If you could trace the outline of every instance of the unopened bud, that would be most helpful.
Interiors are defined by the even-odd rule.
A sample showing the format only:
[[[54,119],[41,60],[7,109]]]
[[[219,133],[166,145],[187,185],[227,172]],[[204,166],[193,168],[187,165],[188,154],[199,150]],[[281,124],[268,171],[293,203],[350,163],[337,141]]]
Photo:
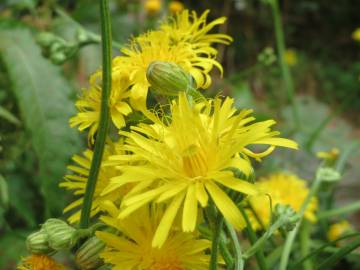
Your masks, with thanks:
[[[185,71],[179,66],[176,64],[171,62],[167,62],[155,61],[150,64],[148,68],[146,73],[147,79],[151,86],[151,87],[156,93],[168,96],[176,96],[179,92],[186,91],[191,88],[193,82],[190,74]]]
[[[49,246],[53,249],[57,251],[70,248],[75,244],[76,234],[76,230],[65,222],[61,220],[57,219],[49,219],[42,225],[42,229],[47,233]]]
[[[45,230],[41,230],[39,231],[31,234],[27,237],[26,244],[28,251],[33,254],[48,254],[53,252],[54,251],[49,245],[48,240],[48,236]]]
[[[76,253],[75,258],[76,263],[79,267],[80,269],[87,270],[96,269],[102,265],[103,264],[103,260],[99,257],[99,253],[104,249],[105,245],[105,243],[101,240],[95,236],[89,238],[79,249]]]
[[[55,41],[56,41],[56,37],[53,33],[49,32],[41,32],[41,33],[37,35],[36,40],[39,45],[43,47],[50,47],[51,44]]]
[[[274,213],[275,218],[281,220],[281,227],[287,231],[289,231],[293,230],[300,218],[299,216],[291,206],[287,205],[276,204]]]

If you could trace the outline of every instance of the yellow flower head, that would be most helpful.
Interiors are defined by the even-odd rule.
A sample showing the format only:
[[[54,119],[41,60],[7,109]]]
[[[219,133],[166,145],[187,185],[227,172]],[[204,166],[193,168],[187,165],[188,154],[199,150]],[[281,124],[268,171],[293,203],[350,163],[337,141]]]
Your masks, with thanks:
[[[271,215],[270,202],[269,195],[271,198],[271,202],[273,207],[277,204],[290,205],[295,211],[299,211],[309,191],[306,185],[306,180],[301,179],[294,175],[285,173],[277,173],[265,178],[261,178],[259,182],[255,183],[262,194],[249,197],[249,202],[255,211],[258,217],[264,226],[268,226],[270,221]],[[312,222],[316,221],[315,212],[317,208],[317,199],[313,197],[310,202],[304,214],[305,218]],[[252,225],[254,229],[261,229],[260,225],[252,214],[249,211]]]
[[[352,34],[352,38],[356,41],[360,41],[360,28],[357,28],[357,30],[356,28]]]
[[[296,51],[292,49],[287,49],[285,52],[284,56],[285,60],[289,66],[295,66],[297,64],[298,60]]]
[[[46,255],[36,255],[34,254],[30,256],[23,259],[20,265],[18,265],[17,269],[20,270],[66,270],[65,266],[59,264],[50,257]]]
[[[234,100],[227,97],[223,103],[220,99],[203,102],[193,106],[187,99],[184,93],[180,93],[178,101],[174,101],[171,105],[171,120],[161,121],[155,117],[150,116],[154,123],[153,125],[143,124],[133,127],[131,132],[121,132],[127,139],[124,148],[133,155],[121,155],[110,157],[111,160],[128,161],[133,163],[119,167],[124,173],[112,179],[110,184],[103,193],[112,192],[126,183],[133,182],[135,187],[123,199],[121,212],[119,217],[124,218],[137,209],[151,201],[168,203],[167,209],[154,236],[153,246],[161,246],[166,239],[176,214],[183,208],[182,215],[182,228],[184,232],[194,231],[197,222],[198,206],[207,207],[209,195],[225,218],[238,229],[244,225],[240,212],[234,203],[221,188],[226,187],[247,194],[255,194],[256,190],[253,185],[243,180],[236,178],[230,168],[238,169],[248,175],[253,170],[247,156],[259,159],[269,154],[277,145],[297,149],[297,144],[291,140],[275,137],[280,133],[269,129],[275,122],[271,120],[250,124],[255,118],[250,116],[251,110],[245,110],[238,112],[233,106]],[[255,153],[248,148],[252,145],[269,145],[269,148],[260,153]]]
[[[209,261],[209,256],[204,252],[209,249],[211,245],[210,241],[202,239],[197,239],[196,235],[192,233],[185,233],[173,228],[169,234],[169,236],[161,248],[153,247],[152,240],[160,219],[162,212],[158,209],[144,207],[135,214],[123,220],[117,219],[118,211],[116,207],[110,201],[103,205],[109,212],[110,216],[101,217],[104,222],[120,231],[122,235],[117,235],[113,233],[97,231],[96,235],[105,242],[107,247],[100,255],[106,262],[114,265],[114,269],[143,270],[204,270],[208,269]]]
[[[339,222],[331,225],[327,233],[327,238],[331,241],[337,240],[339,238],[352,231],[352,227],[350,223],[348,221],[344,220],[343,220]]]
[[[146,12],[152,15],[156,14],[157,13],[161,10],[161,0],[146,0],[144,7],[145,7]]]
[[[326,152],[327,151],[320,151],[316,154],[318,158],[322,159],[327,162],[332,163],[336,161],[338,159],[340,152],[338,148],[332,148],[331,150]]]
[[[183,11],[184,7],[183,3],[182,3],[179,1],[171,1],[169,5],[169,11],[173,14],[175,14],[179,12]]]
[[[88,136],[90,144],[94,144],[94,135],[98,129],[100,113],[102,89],[98,80],[101,78],[101,72],[97,72],[90,77],[90,89],[84,89],[82,95],[76,103],[76,106],[78,110],[78,114],[70,119],[70,126],[72,127],[77,126],[80,131],[90,128]],[[126,125],[124,117],[133,111],[126,101],[130,94],[128,90],[130,86],[130,82],[128,74],[123,71],[120,75],[113,71],[112,80],[112,88],[109,100],[110,112],[112,123],[119,129]]]
[[[75,155],[71,158],[77,165],[69,165],[68,168],[73,174],[66,175],[60,186],[73,191],[74,195],[81,196],[79,198],[67,206],[64,210],[64,212],[68,212],[77,208],[81,207],[88,177],[93,154],[91,150],[87,149],[80,155]],[[110,193],[105,196],[101,194],[105,187],[108,185],[111,178],[119,174],[115,167],[108,167],[103,164],[100,169],[92,203],[91,216],[93,216],[100,212],[100,206],[102,202],[109,199],[114,200],[120,199],[124,193],[126,188],[119,190],[115,193],[114,192]],[[111,155],[117,153],[121,153],[123,144],[119,143],[112,146],[107,146],[104,151],[103,160],[106,160]],[[80,218],[80,210],[78,210],[68,218],[69,222],[72,223],[78,222]]]
[[[132,105],[138,109],[144,109],[149,84],[146,78],[146,72],[148,67],[152,62],[157,61],[172,62],[180,66],[186,71],[190,73],[195,80],[197,88],[207,88],[211,83],[210,72],[215,65],[222,73],[222,66],[214,59],[218,51],[210,45],[214,43],[228,43],[232,40],[229,36],[221,34],[208,34],[215,26],[224,22],[226,18],[220,18],[208,24],[206,22],[208,12],[206,12],[198,18],[194,11],[190,17],[187,9],[161,25],[159,31],[152,31],[133,39],[131,45],[122,50],[123,55],[115,58],[113,62],[114,70],[121,72],[130,70],[130,79],[134,84],[131,90],[131,95]]]

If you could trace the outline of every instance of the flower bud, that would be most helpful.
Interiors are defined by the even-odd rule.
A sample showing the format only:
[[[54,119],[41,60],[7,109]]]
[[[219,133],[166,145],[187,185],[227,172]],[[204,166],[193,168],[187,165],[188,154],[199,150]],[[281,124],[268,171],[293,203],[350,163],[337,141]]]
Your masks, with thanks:
[[[149,66],[146,73],[147,79],[151,86],[151,89],[155,91],[156,93],[168,96],[176,96],[179,92],[184,91],[188,91],[192,86],[192,79],[190,75],[179,66],[175,63],[169,62],[153,61]]]
[[[53,252],[54,251],[49,245],[48,240],[48,236],[44,229],[31,234],[27,237],[26,244],[28,251],[33,254],[48,254]]]
[[[299,216],[294,210],[291,206],[287,205],[277,204],[274,210],[275,210],[273,214],[274,214],[275,218],[280,220],[281,226],[279,227],[281,227],[287,231],[289,231],[293,230],[300,218]]]
[[[102,265],[103,264],[103,260],[99,257],[99,253],[104,249],[105,245],[105,243],[101,240],[95,236],[89,238],[79,249],[76,253],[75,258],[76,263],[79,267],[80,269],[87,270],[96,269]]]
[[[53,249],[57,251],[70,248],[75,244],[76,234],[76,230],[65,222],[61,220],[57,219],[49,219],[42,225],[42,229],[44,229],[48,236],[48,240],[49,246]]]

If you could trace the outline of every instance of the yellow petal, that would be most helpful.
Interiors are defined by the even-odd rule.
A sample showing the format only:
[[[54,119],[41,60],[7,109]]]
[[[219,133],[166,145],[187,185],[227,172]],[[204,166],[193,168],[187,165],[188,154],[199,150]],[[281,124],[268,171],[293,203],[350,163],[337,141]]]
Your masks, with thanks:
[[[184,198],[185,194],[184,192],[175,197],[167,208],[167,209],[162,218],[154,235],[152,242],[152,247],[156,247],[160,248],[163,245],[167,238],[173,222],[175,218],[179,208]]]
[[[244,221],[239,210],[233,202],[228,196],[225,192],[224,192],[214,183],[210,181],[205,184],[206,188],[208,191],[216,206],[220,211],[223,215],[225,219],[237,229],[241,229],[244,225]]]
[[[184,232],[190,232],[194,231],[196,225],[197,215],[197,201],[196,197],[195,184],[193,184],[188,187],[186,196],[184,204],[183,214],[182,223],[182,227]]]

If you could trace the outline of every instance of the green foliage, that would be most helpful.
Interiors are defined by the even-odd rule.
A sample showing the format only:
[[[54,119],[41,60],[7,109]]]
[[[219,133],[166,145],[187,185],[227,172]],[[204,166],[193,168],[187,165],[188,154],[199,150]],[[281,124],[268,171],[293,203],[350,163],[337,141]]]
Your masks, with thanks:
[[[45,199],[46,209],[46,215],[59,214],[64,204],[63,193],[58,190],[58,183],[65,173],[65,168],[70,156],[77,151],[79,144],[79,139],[74,131],[69,128],[67,122],[69,117],[74,114],[73,102],[68,98],[71,94],[71,89],[66,81],[62,78],[59,70],[42,57],[29,30],[24,28],[18,28],[14,30],[1,30],[0,52],[11,82],[12,89],[17,101],[26,130],[30,136],[32,146],[38,160],[38,171],[36,177],[40,187],[40,191]]]

